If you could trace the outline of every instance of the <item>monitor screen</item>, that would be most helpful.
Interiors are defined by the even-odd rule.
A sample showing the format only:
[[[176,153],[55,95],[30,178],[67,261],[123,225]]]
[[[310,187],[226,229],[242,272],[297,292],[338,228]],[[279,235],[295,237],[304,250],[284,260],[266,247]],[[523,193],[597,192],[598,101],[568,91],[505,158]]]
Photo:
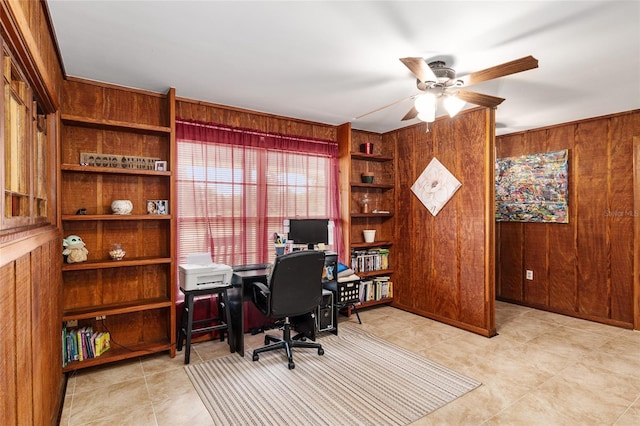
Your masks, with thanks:
[[[296,244],[307,244],[310,249],[315,245],[320,243],[329,244],[328,231],[329,219],[289,219],[289,228],[288,239],[291,240]]]

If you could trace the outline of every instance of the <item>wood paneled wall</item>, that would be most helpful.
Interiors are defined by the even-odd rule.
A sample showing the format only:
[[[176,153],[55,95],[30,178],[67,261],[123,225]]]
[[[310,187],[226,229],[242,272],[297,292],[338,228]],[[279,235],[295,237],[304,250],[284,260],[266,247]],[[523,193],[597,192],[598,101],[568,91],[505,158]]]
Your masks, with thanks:
[[[0,425],[38,425],[57,424],[59,410],[64,396],[64,383],[62,371],[60,328],[62,312],[60,256],[61,252],[59,231],[50,229],[26,239],[4,244],[0,248],[2,263],[0,267],[0,281],[2,288],[0,295],[0,310],[2,317],[0,324],[0,408]]]
[[[633,136],[640,136],[640,111],[624,113],[498,137],[496,143],[497,158],[568,149],[569,153],[569,224],[519,223],[498,223],[496,229],[496,292],[499,299],[569,315],[625,327],[632,327],[634,322],[633,289],[634,285],[633,270],[634,248],[634,222],[638,212],[634,206],[633,169]],[[534,280],[525,280],[525,270],[534,270]]]
[[[441,119],[430,125],[430,132],[425,133],[425,123],[383,134],[383,143],[396,144],[396,205],[395,237],[392,260],[394,288],[394,306],[487,336],[495,335],[494,302],[494,221],[493,217],[494,111],[487,109],[476,109],[466,112],[453,119]],[[435,156],[463,185],[434,218],[410,189],[414,182]]]
[[[56,216],[51,214],[52,225],[29,229],[0,237],[0,311],[2,318],[0,325],[0,425],[53,425],[58,423],[58,416],[64,395],[65,382],[62,369],[60,326],[62,317],[61,280],[61,237],[56,225]],[[50,113],[57,111],[61,94],[62,71],[51,30],[45,3],[38,1],[17,1],[1,0],[0,5],[0,17],[3,41],[10,47],[38,98],[38,103]],[[50,158],[53,193],[56,185],[54,167],[57,162],[55,155],[55,137],[51,137]],[[50,199],[51,211],[56,212],[56,199]],[[55,134],[55,126],[51,126],[51,134]]]

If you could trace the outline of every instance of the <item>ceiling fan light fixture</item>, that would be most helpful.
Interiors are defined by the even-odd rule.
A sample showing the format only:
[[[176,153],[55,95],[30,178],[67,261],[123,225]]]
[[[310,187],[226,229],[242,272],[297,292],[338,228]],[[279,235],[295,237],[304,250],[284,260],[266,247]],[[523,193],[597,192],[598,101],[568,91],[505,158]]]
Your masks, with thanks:
[[[417,116],[418,119],[425,122],[430,123],[435,121],[435,109],[432,110],[424,112],[420,112]]]
[[[436,107],[436,97],[431,93],[425,93],[416,97],[414,103],[416,110],[420,113],[429,113],[433,110],[434,114]]]
[[[454,95],[446,95],[443,101],[443,104],[449,115],[452,119],[456,114],[460,112],[467,102],[461,99]]]

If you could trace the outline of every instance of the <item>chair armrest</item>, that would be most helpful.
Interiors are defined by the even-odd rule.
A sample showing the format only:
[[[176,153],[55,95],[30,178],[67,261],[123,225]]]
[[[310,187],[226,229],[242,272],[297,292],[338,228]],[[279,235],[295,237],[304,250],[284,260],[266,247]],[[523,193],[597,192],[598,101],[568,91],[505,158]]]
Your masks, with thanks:
[[[271,292],[269,288],[264,283],[260,282],[251,282],[252,295],[252,299],[255,305],[260,311],[266,315],[269,315],[270,309],[270,304]]]

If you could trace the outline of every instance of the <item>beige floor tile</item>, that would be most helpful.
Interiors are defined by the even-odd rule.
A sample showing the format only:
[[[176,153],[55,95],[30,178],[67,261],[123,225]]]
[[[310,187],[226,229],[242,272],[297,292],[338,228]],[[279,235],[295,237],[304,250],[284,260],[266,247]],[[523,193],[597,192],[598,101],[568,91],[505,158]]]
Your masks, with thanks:
[[[638,398],[617,420],[614,424],[616,426],[637,426],[640,422],[640,398]]]
[[[155,374],[159,372],[164,372],[171,369],[180,369],[184,367],[184,350],[181,352],[176,352],[176,356],[173,358],[168,357],[166,352],[162,353],[159,353],[147,356],[140,359],[144,376],[147,376]],[[192,356],[193,354],[193,348],[192,350]]]
[[[135,407],[130,410],[122,411],[115,411],[109,416],[80,423],[71,423],[72,425],[93,426],[111,426],[115,425],[122,426],[156,426],[157,422],[155,412],[151,405],[145,405],[143,406]]]
[[[170,369],[164,372],[160,372],[146,377],[150,401],[154,404],[163,403],[173,400],[176,397],[180,397],[186,394],[193,395],[195,390],[183,367],[179,369]]]
[[[159,426],[191,425],[196,426],[214,426],[213,420],[193,387],[190,392],[186,392],[158,403],[153,403]]]
[[[582,331],[579,328],[559,326],[554,330],[537,337],[527,343],[539,348],[539,349],[571,357],[578,358],[585,356],[603,346],[610,340],[598,334]]]
[[[194,352],[196,353],[202,361],[206,361],[224,356],[231,354],[230,348],[227,341],[221,342],[218,339],[213,341],[203,342],[196,345],[192,345],[192,357]],[[181,352],[181,357],[184,362],[183,356]]]
[[[85,424],[91,421],[96,421],[115,416],[119,419],[131,418],[143,408],[148,408],[153,412],[146,383],[144,377],[140,377],[122,381],[115,384],[108,384],[85,391],[77,390],[73,396],[70,425]]]
[[[629,405],[628,400],[615,395],[609,394],[600,388],[587,387],[560,377],[556,377],[545,383],[541,387],[530,392],[501,412],[487,424],[524,424],[527,420],[530,424],[535,418],[535,424],[566,425],[611,425],[625,412]]]
[[[93,390],[98,391],[106,386],[113,384],[117,384],[129,380],[143,377],[143,371],[140,359],[137,358],[112,364],[78,370],[74,373],[75,377],[75,393],[92,391]]]
[[[444,406],[424,418],[426,422],[420,421],[413,424],[414,426],[419,425],[479,425],[499,412],[514,401],[514,396],[491,387],[483,385],[479,387],[451,403]]]
[[[508,318],[497,327],[498,334],[502,336],[507,336],[512,339],[521,342],[527,342],[546,333],[552,332],[557,326],[557,324],[552,322],[536,318],[526,315],[520,315]]]

